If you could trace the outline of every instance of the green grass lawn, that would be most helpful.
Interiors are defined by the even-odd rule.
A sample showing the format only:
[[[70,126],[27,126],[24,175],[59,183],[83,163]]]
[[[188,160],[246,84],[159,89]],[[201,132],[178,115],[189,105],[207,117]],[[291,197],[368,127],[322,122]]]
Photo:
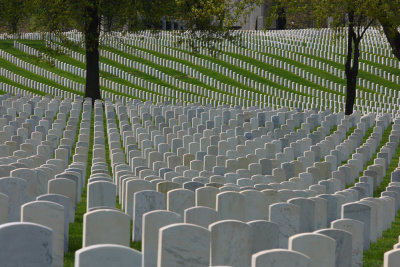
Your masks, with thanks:
[[[20,41],[24,44],[32,47],[52,57],[69,64],[81,68],[86,68],[85,64],[69,57],[65,55],[52,50],[46,47],[44,41]],[[99,61],[121,69],[139,78],[152,82],[156,84],[165,86],[170,87],[165,82],[157,83],[158,79],[155,78],[141,72],[135,71],[129,68],[111,60],[101,57]],[[146,92],[156,93],[158,95],[163,95],[165,94],[160,94],[153,91],[137,85],[110,73],[104,71],[100,71],[100,77],[104,78],[110,81],[133,88],[134,90],[138,90]],[[62,71],[49,64],[45,62],[46,68],[48,68],[52,70],[57,73],[60,72],[62,76],[62,74],[66,73],[70,76],[67,77],[73,77],[77,81],[81,81],[80,77],[67,72]],[[102,90],[118,95],[133,98],[136,98],[128,94],[113,90],[104,86],[100,86]],[[76,52],[84,52],[82,48],[74,47],[70,49]],[[176,90],[184,92],[185,91],[181,89],[175,88]],[[32,60],[38,60],[34,56]],[[170,97],[174,98],[173,96]]]
[[[383,267],[383,259],[384,253],[392,249],[394,244],[398,243],[398,236],[400,236],[400,212],[398,212],[394,222],[392,224],[391,228],[383,232],[382,237],[378,239],[376,243],[372,243],[368,251],[364,251],[363,264],[364,267]],[[374,192],[374,197],[380,197],[381,193],[386,189],[391,180],[391,173],[398,167],[400,155],[400,146],[397,146],[396,153],[388,167],[387,171],[382,183],[378,186]]]

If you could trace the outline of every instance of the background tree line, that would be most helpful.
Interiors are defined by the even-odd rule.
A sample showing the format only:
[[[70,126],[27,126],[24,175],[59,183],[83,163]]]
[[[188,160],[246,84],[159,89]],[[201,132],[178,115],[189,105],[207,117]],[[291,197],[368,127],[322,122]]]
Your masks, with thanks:
[[[129,32],[143,29],[158,30],[162,27],[161,19],[178,20],[182,22],[193,40],[193,44],[200,39],[204,45],[214,44],[219,41],[236,38],[230,32],[233,26],[244,22],[243,18],[252,11],[253,6],[264,4],[264,0],[103,0],[0,0],[0,29],[12,33],[17,33],[21,31],[44,31],[58,33],[72,29],[77,29],[83,33],[86,52],[86,85],[85,96],[95,99],[101,99],[99,81],[99,55],[100,35],[101,29],[107,32],[116,30]],[[360,54],[360,44],[367,29],[373,26],[381,26],[395,56],[400,60],[400,0],[271,0],[271,10],[268,21],[275,21],[278,29],[284,29],[289,26],[286,20],[286,15],[306,14],[316,27],[324,27],[329,18],[331,28],[347,27],[347,59],[345,65],[347,85],[345,113],[352,114],[355,100],[359,58]]]

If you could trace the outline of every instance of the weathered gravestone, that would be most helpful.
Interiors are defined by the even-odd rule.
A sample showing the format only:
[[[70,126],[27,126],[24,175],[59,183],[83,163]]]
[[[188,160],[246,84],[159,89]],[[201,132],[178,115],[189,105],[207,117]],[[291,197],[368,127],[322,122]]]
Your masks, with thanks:
[[[306,255],[310,258],[311,263],[310,267],[322,267],[320,266],[329,267],[335,267],[335,258],[336,244],[335,240],[325,235],[312,233],[303,233],[289,237],[289,249],[295,251],[302,253]]]
[[[130,221],[129,216],[120,211],[115,210],[111,209],[100,209],[85,213],[84,217],[83,226],[83,247],[100,244],[114,244],[126,246],[129,246],[130,242]]]
[[[112,244],[103,244],[101,245],[94,245],[90,246],[80,249],[75,252],[75,267],[105,267],[116,266],[121,267],[142,266],[142,255],[140,252],[125,246],[118,245]]]
[[[254,254],[264,250],[273,249],[279,248],[279,225],[275,223],[264,220],[255,220],[247,223],[250,227],[252,244],[252,254]]]
[[[212,209],[216,209],[216,202],[217,194],[221,191],[217,188],[209,186],[205,186],[197,189],[195,191],[196,196],[195,197],[196,206],[203,206],[208,207]]]
[[[336,241],[335,264],[336,267],[351,267],[352,265],[352,234],[346,231],[334,229],[323,229],[315,232],[315,233],[325,235],[329,237],[330,237]]]
[[[68,251],[69,229],[69,223],[72,223],[74,220],[75,211],[72,207],[70,198],[61,195],[55,194],[46,194],[37,197],[36,200],[41,201],[48,201],[56,203],[63,206],[64,208],[64,252]]]
[[[210,262],[210,247],[211,235],[208,229],[195,225],[182,223],[180,224],[174,224],[163,227],[159,231],[159,246],[160,244],[158,255],[158,267],[188,267],[209,266]]]
[[[371,207],[361,203],[352,203],[346,204],[342,206],[341,218],[344,219],[351,219],[359,221],[363,223],[364,224],[363,235],[364,239],[363,244],[363,249],[367,251],[370,247],[370,236],[371,228],[372,214]]]
[[[341,219],[331,222],[331,228],[337,229],[341,230],[346,231],[352,234],[352,267],[362,267],[363,263],[363,254],[364,232],[364,224],[360,221],[349,219]]]
[[[167,194],[167,209],[170,211],[175,212],[183,216],[184,214],[185,209],[192,207],[195,205],[195,194],[194,192],[187,189],[176,189],[169,191]]]
[[[8,263],[4,266],[19,266],[42,267],[53,267],[53,233],[51,229],[45,226],[33,223],[21,222],[14,222],[0,225],[0,264]]]
[[[194,207],[186,209],[184,212],[184,222],[187,223],[193,224],[204,227],[208,229],[208,226],[218,220],[218,212],[215,210],[207,207],[199,206],[198,207]]]
[[[6,177],[0,179],[0,192],[8,196],[8,222],[20,221],[20,210],[21,212],[20,206],[29,201],[27,186],[27,182],[23,179],[19,178]]]
[[[157,260],[159,248],[159,229],[165,226],[183,222],[182,221],[182,217],[178,214],[173,212],[165,211],[161,211],[157,210],[146,213],[143,217],[143,229],[142,244],[143,262],[143,266],[157,266]]]
[[[283,249],[274,249],[262,251],[252,255],[252,260],[251,267],[284,267],[282,266],[289,267],[310,267],[311,265],[310,258],[304,254],[294,251]]]
[[[223,220],[212,224],[208,227],[211,232],[211,265],[226,265],[236,267],[245,267],[250,266],[252,243],[250,226],[242,222],[234,220]]]
[[[279,242],[279,248],[288,248],[288,238],[293,235],[299,233],[300,227],[300,210],[299,206],[293,204],[285,203],[277,203],[269,206],[269,221],[273,222],[279,225],[280,229]]]
[[[51,194],[58,194],[63,195],[70,198],[72,201],[72,205],[75,210],[77,201],[76,194],[77,194],[75,182],[69,179],[63,178],[56,178],[58,179],[53,179],[48,182],[48,193]]]
[[[33,201],[25,204],[21,206],[21,221],[35,223],[43,225],[48,227],[52,229],[53,235],[53,265],[57,267],[63,266],[64,250],[64,207],[61,205],[54,202],[46,201]]]
[[[137,241],[142,240],[143,220],[143,215],[148,212],[155,210],[165,210],[166,207],[164,194],[151,190],[145,190],[134,193],[133,220],[133,227],[132,240]]]
[[[116,185],[111,182],[101,181],[97,181],[95,182],[91,182],[88,184],[87,203],[87,210],[88,210],[95,207],[104,207],[115,208],[116,206]]]

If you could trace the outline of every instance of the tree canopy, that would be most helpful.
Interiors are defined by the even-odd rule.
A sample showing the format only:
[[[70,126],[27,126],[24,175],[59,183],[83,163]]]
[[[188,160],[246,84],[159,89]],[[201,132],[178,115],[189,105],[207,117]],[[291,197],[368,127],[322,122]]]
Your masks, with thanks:
[[[381,1],[379,9],[377,11],[377,19],[382,26],[384,32],[392,48],[393,53],[400,61],[400,34],[399,30],[400,24],[400,0],[388,0],[384,1]]]
[[[0,25],[4,27],[8,32],[13,33],[17,33],[21,26],[21,24],[27,17],[28,6],[29,2],[25,0],[0,0]]]
[[[245,0],[241,1],[221,0],[30,0],[24,0],[30,2],[31,8],[31,23],[37,30],[60,33],[67,30],[76,29],[84,34],[84,43],[86,51],[86,85],[85,96],[95,99],[101,99],[99,81],[99,55],[100,35],[101,31],[123,30],[127,31],[145,29],[161,29],[161,17],[169,19],[178,19],[184,24],[194,39],[200,39],[207,44],[213,43],[217,40],[221,41],[231,36],[229,31],[234,23],[240,23],[247,13],[251,11],[254,4],[261,4],[262,0]]]

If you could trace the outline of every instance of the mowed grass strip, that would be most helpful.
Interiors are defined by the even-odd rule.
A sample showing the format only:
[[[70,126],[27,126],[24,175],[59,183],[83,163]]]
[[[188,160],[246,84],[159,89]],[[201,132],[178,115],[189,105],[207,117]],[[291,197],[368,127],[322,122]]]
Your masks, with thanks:
[[[220,90],[216,88],[210,86],[184,73],[171,68],[165,66],[159,65],[151,61],[137,55],[132,54],[124,52],[108,46],[104,46],[103,49],[112,52],[121,56],[128,59],[139,62],[153,68],[163,72],[163,73],[167,74],[176,79],[183,82],[199,86],[204,88],[210,90],[222,93],[229,95],[234,95],[234,94]],[[192,95],[201,95],[194,92],[193,91]]]
[[[85,78],[83,78],[70,72],[62,70],[56,67],[50,62],[38,57],[30,55],[24,52],[13,47],[13,41],[8,41],[8,43],[0,42],[0,48],[24,61],[32,64],[58,75],[76,82],[84,84],[85,82]],[[45,54],[49,56],[62,62],[67,63],[57,57],[62,54],[50,49],[45,47],[44,41],[23,41],[25,42],[20,42]],[[40,49],[36,48],[39,47]]]
[[[9,85],[19,88],[23,90],[37,94],[43,96],[48,95],[50,95],[46,93],[23,85],[6,78],[7,77],[1,76],[0,77],[0,82],[2,82]]]
[[[81,202],[77,206],[75,214],[75,220],[73,224],[69,224],[69,237],[68,252],[64,254],[64,267],[74,267],[75,253],[78,250],[82,248],[83,234],[83,217],[86,212],[87,198],[87,185],[91,172],[92,161],[93,153],[94,129],[94,110],[92,109],[90,128],[90,138],[89,143],[88,158],[85,181],[86,186],[83,189],[83,193],[81,197]],[[77,133],[79,133],[80,123],[79,121]]]
[[[383,267],[383,261],[384,253],[392,249],[394,244],[398,243],[398,238],[400,235],[400,212],[398,212],[396,217],[390,228],[382,233],[382,237],[377,240],[377,242],[371,244],[369,251],[364,251],[363,262],[364,267]],[[391,173],[398,167],[400,155],[400,146],[398,146],[395,155],[392,160],[388,167],[387,171],[382,183],[378,186],[374,192],[374,197],[380,197],[381,193],[385,191],[386,188],[391,181]]]
[[[257,90],[239,82],[234,79],[227,76],[218,72],[213,71],[205,67],[193,64],[189,61],[184,60],[177,58],[152,50],[143,48],[138,46],[127,45],[139,50],[150,53],[162,58],[178,62],[179,63],[187,65],[193,69],[198,71],[204,75],[206,75],[218,81],[222,82],[235,88],[243,89],[248,91],[260,93],[260,94],[269,96],[273,96],[273,94],[269,94],[260,90]],[[189,52],[183,50],[175,49],[175,50],[187,53]],[[195,54],[196,57],[200,57],[202,55]],[[237,72],[243,75],[242,71]],[[169,47],[170,49],[174,49],[173,47]],[[212,61],[216,60],[214,57]],[[270,84],[269,82],[264,84]],[[279,99],[276,95],[275,97]]]
[[[2,58],[0,58],[0,65],[1,67],[21,76],[43,84],[69,92],[72,92],[76,94],[83,95],[83,93],[78,91],[76,91],[57,83],[44,77],[45,76],[38,75],[34,73],[19,67],[8,61]]]
[[[365,71],[361,70],[359,70],[359,72],[358,77],[382,86],[397,90],[400,90],[400,85],[387,80],[383,78]],[[311,55],[307,54],[300,54],[311,58],[333,66],[339,69],[345,70],[344,69],[344,64],[341,64],[337,62],[324,58]],[[357,86],[357,88],[367,92],[377,94],[382,94],[379,92],[374,90],[359,86]]]
[[[57,53],[57,52],[46,47],[44,41],[39,42],[31,43],[31,46],[47,54],[64,62],[72,65],[78,67],[86,69],[86,64],[69,57],[68,55]],[[167,95],[155,92],[156,91],[139,86],[108,72],[104,71],[100,71],[100,77],[101,77],[111,82],[117,83],[120,85],[128,86],[134,90],[137,90],[151,93],[162,96],[167,96]],[[139,99],[132,95],[103,86],[99,86],[102,90],[113,93],[113,94],[123,96],[134,99]],[[114,61],[100,57],[100,62],[108,64],[111,66],[119,68],[124,65],[119,64]],[[136,77],[139,77],[147,81],[149,80],[138,72],[133,72],[129,67],[123,67],[125,71],[132,74]],[[74,46],[75,47],[67,47],[74,51],[79,53],[84,54],[84,50],[82,48],[78,48]],[[173,99],[178,100],[175,96],[168,96]],[[56,44],[64,45],[60,43]],[[181,90],[183,92],[187,91]],[[140,99],[145,101],[145,99]]]

